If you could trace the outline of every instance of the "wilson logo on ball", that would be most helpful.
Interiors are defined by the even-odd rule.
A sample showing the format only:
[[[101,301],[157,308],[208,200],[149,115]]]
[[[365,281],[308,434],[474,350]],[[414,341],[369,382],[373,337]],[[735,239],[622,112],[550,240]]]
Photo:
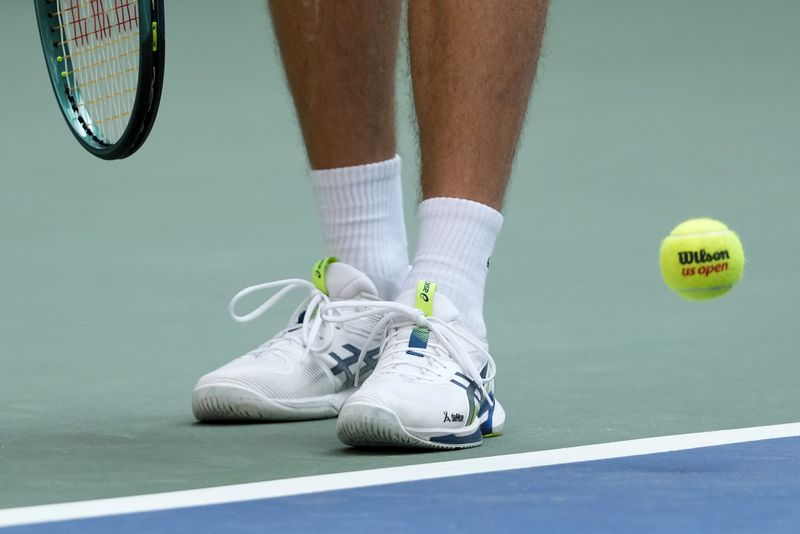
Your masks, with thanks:
[[[698,251],[686,251],[678,252],[678,257],[680,265],[686,265],[697,264],[730,259],[729,254],[727,250],[723,250],[712,253],[706,252],[704,248]]]

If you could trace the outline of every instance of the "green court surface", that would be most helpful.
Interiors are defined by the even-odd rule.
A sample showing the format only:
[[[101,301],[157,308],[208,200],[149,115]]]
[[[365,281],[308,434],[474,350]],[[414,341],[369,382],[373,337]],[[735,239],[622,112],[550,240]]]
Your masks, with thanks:
[[[262,1],[167,0],[167,71],[160,115],[146,146],[128,161],[95,160],[76,145],[58,112],[45,73],[30,1],[3,0],[0,10],[2,96],[0,144],[0,508],[156,492],[554,448],[668,434],[800,421],[799,247],[800,151],[800,3],[790,1],[554,2],[533,104],[515,169],[503,232],[492,262],[486,305],[491,347],[499,366],[498,394],[509,414],[506,434],[470,451],[415,454],[360,452],[343,447],[334,436],[335,421],[250,425],[198,425],[190,412],[191,389],[198,376],[253,347],[283,325],[294,302],[257,322],[239,326],[227,317],[227,299],[247,284],[306,275],[322,251],[300,140]],[[739,232],[749,257],[743,282],[729,295],[714,302],[683,302],[662,284],[656,260],[660,240],[680,220],[705,215],[721,219]],[[406,69],[401,67],[399,86],[407,212],[413,243],[416,153],[410,128]]]

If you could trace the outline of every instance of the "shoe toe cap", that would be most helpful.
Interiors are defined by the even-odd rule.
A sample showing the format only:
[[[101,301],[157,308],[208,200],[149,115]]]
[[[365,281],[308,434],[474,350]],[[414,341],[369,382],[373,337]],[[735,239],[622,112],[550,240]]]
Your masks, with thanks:
[[[333,386],[330,380],[318,366],[308,364],[304,365],[280,365],[273,362],[268,363],[251,358],[243,357],[203,376],[199,379],[194,389],[196,393],[201,390],[209,387],[238,389],[250,391],[267,398],[279,399],[284,398],[293,398],[299,396],[314,396],[330,393]]]

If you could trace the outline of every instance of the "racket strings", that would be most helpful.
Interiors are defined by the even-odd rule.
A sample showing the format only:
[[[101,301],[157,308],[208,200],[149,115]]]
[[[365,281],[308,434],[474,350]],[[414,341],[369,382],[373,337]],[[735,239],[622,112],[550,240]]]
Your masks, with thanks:
[[[70,53],[64,56],[64,58],[70,58],[84,54],[85,54],[100,48],[114,45],[119,43],[120,41],[134,39],[138,38],[138,34],[128,34],[117,38],[104,41],[96,45],[80,50],[73,51]],[[63,43],[61,41],[54,43],[58,46],[64,44],[68,44],[69,40]],[[55,29],[60,29],[60,27],[56,27]]]
[[[74,68],[73,70],[65,71],[68,75],[71,74],[88,71],[107,63],[116,61],[125,56],[133,54],[138,54],[139,52],[138,47],[137,49],[131,50],[126,51],[116,56],[101,59],[93,63],[87,64],[82,67],[78,68]],[[77,55],[73,54],[74,55],[70,57],[75,57]],[[100,79],[99,77],[94,80]]]
[[[113,144],[120,139],[124,132],[135,101],[139,70],[139,33],[138,0],[56,0],[56,11],[51,15],[59,17],[60,47],[63,55],[57,59],[65,65],[61,75],[66,81],[68,96],[79,117],[80,122],[87,134],[107,144]]]

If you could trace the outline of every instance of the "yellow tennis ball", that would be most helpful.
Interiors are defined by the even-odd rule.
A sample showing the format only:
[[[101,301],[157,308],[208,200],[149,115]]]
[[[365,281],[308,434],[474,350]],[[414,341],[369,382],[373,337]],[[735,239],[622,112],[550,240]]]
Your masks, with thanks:
[[[666,285],[683,297],[692,300],[705,300],[718,297],[728,292],[740,280],[744,268],[745,258],[742,245],[737,235],[721,222],[708,218],[699,218],[686,221],[675,227],[662,243],[660,251],[660,263],[661,273]]]

